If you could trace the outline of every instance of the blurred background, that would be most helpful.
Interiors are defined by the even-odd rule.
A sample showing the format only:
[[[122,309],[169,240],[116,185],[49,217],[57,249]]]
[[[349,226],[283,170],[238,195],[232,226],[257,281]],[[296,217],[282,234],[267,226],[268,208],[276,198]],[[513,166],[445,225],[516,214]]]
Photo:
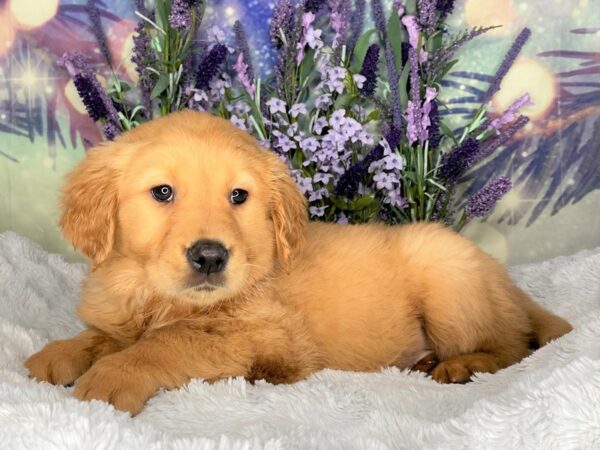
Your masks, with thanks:
[[[469,95],[478,77],[494,72],[514,38],[525,25],[534,33],[503,83],[502,90],[492,100],[492,108],[502,110],[526,91],[531,95],[534,104],[523,112],[533,120],[510,144],[476,172],[484,182],[492,176],[508,175],[516,186],[499,204],[493,215],[484,222],[470,223],[463,232],[500,261],[510,264],[536,261],[600,245],[600,50],[600,0],[457,0],[455,11],[449,22],[453,31],[476,26],[503,25],[463,48],[459,64],[448,80],[445,99],[459,99]],[[50,252],[61,253],[73,260],[79,258],[57,229],[59,188],[63,176],[84,156],[85,147],[100,141],[100,133],[86,113],[68,76],[55,63],[65,51],[80,50],[98,64],[102,59],[93,35],[83,0],[0,0],[0,231],[14,230],[38,242]],[[230,33],[230,27],[239,17],[247,32],[257,65],[266,76],[273,61],[268,41],[268,25],[274,0],[208,0],[206,28],[213,22]],[[95,2],[100,9],[102,24],[110,39],[111,51],[120,76],[135,82],[136,73],[130,59],[133,32],[136,22],[134,0],[105,0]]]

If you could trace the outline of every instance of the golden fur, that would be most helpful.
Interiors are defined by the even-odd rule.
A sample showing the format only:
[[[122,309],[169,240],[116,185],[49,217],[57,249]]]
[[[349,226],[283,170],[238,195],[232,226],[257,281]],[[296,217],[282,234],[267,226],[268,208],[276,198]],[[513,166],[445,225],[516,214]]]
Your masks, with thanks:
[[[389,366],[427,370],[439,382],[466,382],[474,372],[494,372],[527,356],[532,338],[541,345],[572,330],[568,323],[540,307],[511,282],[502,266],[467,240],[436,223],[392,227],[376,224],[352,226],[307,222],[305,201],[282,162],[271,152],[259,148],[255,140],[223,119],[188,111],[150,122],[105,145],[91,150],[66,181],[61,227],[69,240],[91,260],[92,268],[84,284],[78,314],[89,328],[74,338],[51,343],[24,363],[33,378],[59,384],[75,383],[74,395],[81,400],[99,399],[136,414],[159,388],[174,389],[197,377],[210,381],[232,376],[291,383],[323,368],[370,371]],[[186,249],[200,238],[221,241],[230,252],[223,285],[211,291],[199,290],[185,256]],[[175,196],[173,203],[156,203],[148,190],[161,184],[173,185]],[[249,191],[247,202],[232,206],[228,194],[237,187]]]

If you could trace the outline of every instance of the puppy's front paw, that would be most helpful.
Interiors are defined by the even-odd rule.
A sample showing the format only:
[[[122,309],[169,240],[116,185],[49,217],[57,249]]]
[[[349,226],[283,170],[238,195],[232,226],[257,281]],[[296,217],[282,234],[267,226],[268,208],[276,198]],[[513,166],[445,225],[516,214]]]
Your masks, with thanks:
[[[134,415],[139,413],[148,399],[156,392],[157,388],[151,381],[149,377],[140,372],[136,373],[125,369],[127,363],[118,355],[110,355],[98,361],[94,366],[75,382],[74,396],[80,400],[87,401],[95,399],[110,403],[117,409],[128,412]]]
[[[38,381],[45,381],[54,384],[60,384],[64,385],[72,383],[90,367],[92,362],[90,354],[81,350],[80,346],[72,340],[62,340],[49,343],[42,350],[28,358],[23,365],[28,369],[30,378],[34,378]]]

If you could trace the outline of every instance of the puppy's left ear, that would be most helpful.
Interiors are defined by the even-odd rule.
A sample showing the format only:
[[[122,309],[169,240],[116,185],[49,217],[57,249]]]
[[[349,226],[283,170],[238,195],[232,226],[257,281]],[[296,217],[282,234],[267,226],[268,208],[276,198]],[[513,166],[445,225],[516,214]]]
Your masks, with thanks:
[[[293,259],[300,250],[304,242],[306,227],[308,223],[307,203],[304,196],[290,174],[287,166],[275,156],[273,156],[272,174],[273,190],[271,214],[275,229],[276,247],[281,265],[286,271],[290,270]]]

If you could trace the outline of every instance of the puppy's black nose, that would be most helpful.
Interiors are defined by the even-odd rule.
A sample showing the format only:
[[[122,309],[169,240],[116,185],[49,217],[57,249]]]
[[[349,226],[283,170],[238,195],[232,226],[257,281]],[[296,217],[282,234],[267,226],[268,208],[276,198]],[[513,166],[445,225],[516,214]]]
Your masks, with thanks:
[[[227,250],[220,242],[209,240],[201,240],[196,242],[190,247],[188,248],[186,256],[193,269],[203,274],[209,275],[212,273],[219,273],[225,268],[229,255]]]

